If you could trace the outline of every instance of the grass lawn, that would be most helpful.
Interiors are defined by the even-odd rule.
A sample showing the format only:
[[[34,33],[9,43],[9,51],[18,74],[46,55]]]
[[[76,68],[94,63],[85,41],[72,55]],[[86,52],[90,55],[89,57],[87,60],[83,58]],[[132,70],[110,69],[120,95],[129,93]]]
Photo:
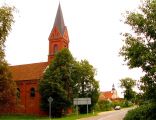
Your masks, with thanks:
[[[50,120],[48,117],[42,117],[30,116],[26,116],[22,115],[24,116],[20,115],[2,115],[4,116],[0,116],[0,120]],[[78,115],[71,115],[61,118],[52,118],[51,120],[74,120],[78,119],[92,116],[97,115],[98,114],[94,114],[94,115],[92,113],[88,114],[89,115],[85,114],[76,116]]]

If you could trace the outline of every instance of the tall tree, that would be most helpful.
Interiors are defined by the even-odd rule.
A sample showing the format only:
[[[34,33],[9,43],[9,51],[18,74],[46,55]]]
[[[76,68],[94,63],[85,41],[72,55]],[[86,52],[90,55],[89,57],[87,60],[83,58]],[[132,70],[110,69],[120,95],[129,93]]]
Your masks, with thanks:
[[[44,110],[48,110],[48,104],[47,100],[50,96],[53,98],[52,107],[52,115],[56,117],[58,117],[62,116],[62,111],[67,109],[68,108],[72,105],[72,86],[73,82],[71,78],[71,67],[74,61],[74,59],[68,49],[63,49],[63,50],[57,53],[51,63],[46,70],[42,79],[40,80],[39,89],[41,96],[41,106]]]
[[[53,116],[61,116],[62,114],[62,110],[66,110],[67,108],[71,107],[73,102],[73,98],[78,97],[90,97],[92,100],[92,104],[89,108],[93,107],[96,103],[98,99],[99,93],[99,85],[97,81],[96,81],[94,77],[95,73],[95,70],[92,65],[91,66],[87,60],[86,60],[79,62],[76,61],[73,57],[68,49],[63,49],[62,51],[58,52],[52,62],[46,70],[42,79],[40,80],[39,89],[41,96],[41,106],[44,110],[48,110],[48,104],[47,100],[50,95],[53,99],[52,106],[52,112]],[[85,108],[85,113],[86,111],[86,106]]]
[[[82,61],[75,63],[77,64],[75,69],[74,69],[76,73],[73,72],[74,78],[72,79],[76,80],[75,83],[76,83],[74,89],[76,89],[74,93],[75,97],[83,98],[87,98],[87,97],[91,98],[91,100],[92,104],[89,106],[89,110],[91,110],[97,102],[98,101],[99,93],[99,86],[98,81],[96,81],[94,77],[95,77],[96,72],[93,66],[89,64],[90,63],[86,60],[80,60]],[[86,111],[86,106],[79,106],[81,114],[82,113],[86,113],[87,109]]]
[[[123,33],[125,45],[124,44],[120,52],[120,55],[124,57],[124,59],[127,63],[127,65],[131,68],[135,68],[137,67],[142,69],[145,74],[141,79],[141,90],[145,91],[144,92],[144,98],[148,99],[146,100],[152,99],[156,100],[156,0],[144,0],[139,8],[139,10],[135,12],[127,12],[126,16],[125,17],[125,23],[131,26],[131,27],[134,32],[132,33]]]
[[[3,108],[7,108],[10,104],[12,106],[15,102],[15,93],[16,89],[15,84],[13,80],[11,80],[11,75],[9,71],[8,65],[5,59],[5,45],[6,39],[11,29],[11,25],[14,21],[13,20],[13,13],[12,15],[13,8],[5,6],[4,6],[0,8],[0,109],[3,110],[5,109]]]
[[[120,87],[125,89],[124,92],[124,97],[126,100],[130,100],[134,99],[136,94],[134,90],[133,91],[133,87],[136,85],[136,81],[130,78],[123,78],[125,79],[121,79],[120,82]]]

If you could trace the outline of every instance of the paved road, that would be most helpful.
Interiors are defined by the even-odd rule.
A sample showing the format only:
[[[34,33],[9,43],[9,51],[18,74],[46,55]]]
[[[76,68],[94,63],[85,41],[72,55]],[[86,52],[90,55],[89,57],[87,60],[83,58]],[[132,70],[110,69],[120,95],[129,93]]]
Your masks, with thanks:
[[[114,111],[104,112],[99,114],[98,116],[86,118],[80,119],[81,120],[122,120],[127,112],[129,112],[127,111],[133,108],[125,108],[127,109],[123,109]]]

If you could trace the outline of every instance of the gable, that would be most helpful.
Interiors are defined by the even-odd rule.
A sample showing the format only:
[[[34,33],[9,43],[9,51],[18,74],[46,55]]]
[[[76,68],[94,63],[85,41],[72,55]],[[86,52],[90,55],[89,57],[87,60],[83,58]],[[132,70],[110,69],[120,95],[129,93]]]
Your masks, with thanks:
[[[50,37],[49,35],[49,40],[55,40],[61,38],[62,36],[57,27],[54,27],[51,32]]]
[[[40,63],[26,64],[22,65],[10,66],[9,67],[10,70],[12,75],[12,79],[16,81],[25,80],[36,80],[41,78],[43,74],[43,73],[46,68],[48,64],[47,62],[42,62]]]

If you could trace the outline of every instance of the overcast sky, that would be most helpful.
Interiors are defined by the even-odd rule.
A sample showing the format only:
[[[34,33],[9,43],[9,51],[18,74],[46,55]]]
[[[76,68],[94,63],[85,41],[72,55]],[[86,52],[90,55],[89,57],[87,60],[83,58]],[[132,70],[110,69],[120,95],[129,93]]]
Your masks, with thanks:
[[[118,56],[119,50],[123,45],[120,33],[124,32],[129,30],[127,26],[120,21],[123,18],[121,14],[128,10],[133,10],[138,8],[139,0],[64,0],[60,0],[60,2],[64,18],[64,20],[68,30],[70,41],[70,50],[73,55],[77,60],[86,59],[96,68],[97,72],[96,78],[100,84],[100,90],[103,91],[111,90],[113,82],[115,85],[116,89],[119,89],[119,81],[121,78],[130,77],[134,79],[139,79],[141,75],[141,70],[136,69],[130,71],[126,65],[124,65],[123,58]],[[8,62],[12,65],[26,64],[31,63],[42,62],[47,61],[48,49],[48,38],[54,23],[55,17],[59,2],[58,0],[0,0],[0,5],[3,5],[4,3],[15,6],[18,12],[15,13],[15,22],[12,28],[12,30],[7,40],[6,47],[6,58]]]

